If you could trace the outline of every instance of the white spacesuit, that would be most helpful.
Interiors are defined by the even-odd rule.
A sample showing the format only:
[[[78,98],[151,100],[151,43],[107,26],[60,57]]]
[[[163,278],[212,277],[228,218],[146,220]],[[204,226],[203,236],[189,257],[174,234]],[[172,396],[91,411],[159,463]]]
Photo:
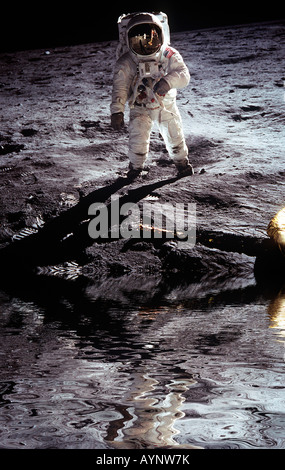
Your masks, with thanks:
[[[166,145],[169,154],[177,168],[178,172],[192,174],[193,170],[188,160],[188,150],[185,142],[180,114],[176,104],[176,89],[187,86],[190,79],[189,71],[178,51],[168,45],[166,35],[162,24],[156,15],[149,13],[137,13],[131,15],[124,31],[127,51],[117,59],[114,71],[111,110],[111,123],[114,130],[119,130],[124,124],[124,115],[125,105],[127,100],[130,108],[129,135],[129,149],[130,171],[137,174],[142,170],[148,155],[151,129],[154,121],[156,122]]]

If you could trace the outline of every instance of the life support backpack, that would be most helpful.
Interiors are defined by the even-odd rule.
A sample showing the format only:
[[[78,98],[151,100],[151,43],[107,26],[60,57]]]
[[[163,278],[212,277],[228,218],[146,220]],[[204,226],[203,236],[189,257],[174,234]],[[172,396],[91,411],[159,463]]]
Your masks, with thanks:
[[[117,22],[118,26],[119,38],[119,43],[117,47],[116,54],[116,58],[117,60],[125,53],[129,50],[127,43],[126,31],[128,23],[134,16],[138,14],[137,12],[133,13],[123,14],[119,17]],[[162,25],[163,29],[164,37],[164,44],[169,46],[170,42],[170,32],[168,22],[168,18],[166,14],[162,12],[154,12],[151,14],[158,18],[158,19]]]

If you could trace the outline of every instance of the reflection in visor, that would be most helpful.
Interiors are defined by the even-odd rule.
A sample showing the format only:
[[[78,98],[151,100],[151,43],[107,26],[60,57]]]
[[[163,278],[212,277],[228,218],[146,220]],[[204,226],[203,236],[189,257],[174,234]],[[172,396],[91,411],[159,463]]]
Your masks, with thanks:
[[[160,50],[162,43],[162,39],[161,30],[156,25],[152,24],[142,24],[134,26],[130,31],[128,35],[129,39],[129,45],[133,52],[140,55],[150,55]]]

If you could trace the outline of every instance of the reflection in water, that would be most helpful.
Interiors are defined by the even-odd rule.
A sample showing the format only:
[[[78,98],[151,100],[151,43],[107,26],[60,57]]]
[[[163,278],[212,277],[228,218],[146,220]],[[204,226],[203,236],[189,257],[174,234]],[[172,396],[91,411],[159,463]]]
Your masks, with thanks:
[[[278,294],[270,303],[268,308],[268,312],[270,316],[271,323],[270,327],[278,330],[278,335],[283,338],[283,342],[284,341],[285,335],[285,287],[283,287]]]
[[[185,400],[183,393],[188,390],[195,381],[187,379],[175,379],[166,385],[166,393],[163,395],[153,393],[159,384],[158,380],[151,378],[150,373],[134,373],[134,380],[129,398],[133,405],[126,410],[125,409],[124,420],[120,420],[120,428],[116,426],[116,439],[114,439],[114,423],[110,423],[110,432],[105,439],[111,441],[110,437],[112,436],[112,447],[132,448],[175,447],[179,447],[179,444],[173,439],[179,432],[175,427],[175,422],[185,416],[181,410],[181,406]],[[185,445],[182,447],[195,448],[195,446]]]
[[[0,293],[0,337],[1,343],[0,366],[0,448],[189,448],[196,446],[204,448],[285,448],[284,349],[276,339],[275,330],[284,341],[284,287],[278,295],[264,294],[263,289],[252,283],[238,284],[235,290],[233,282],[224,285],[220,291],[216,285],[177,284],[172,286],[158,279],[142,279],[118,278],[103,279],[96,284],[68,283],[49,278],[20,285],[12,291]]]

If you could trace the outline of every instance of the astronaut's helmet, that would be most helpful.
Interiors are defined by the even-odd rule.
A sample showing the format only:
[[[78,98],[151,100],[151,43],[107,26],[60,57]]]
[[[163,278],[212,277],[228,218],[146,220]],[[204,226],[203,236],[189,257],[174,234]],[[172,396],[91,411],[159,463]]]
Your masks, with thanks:
[[[141,23],[135,25],[129,29],[128,34],[128,39],[129,47],[134,54],[141,56],[150,56],[157,53],[161,49],[163,42],[163,36],[162,29],[157,24],[153,23]]]

